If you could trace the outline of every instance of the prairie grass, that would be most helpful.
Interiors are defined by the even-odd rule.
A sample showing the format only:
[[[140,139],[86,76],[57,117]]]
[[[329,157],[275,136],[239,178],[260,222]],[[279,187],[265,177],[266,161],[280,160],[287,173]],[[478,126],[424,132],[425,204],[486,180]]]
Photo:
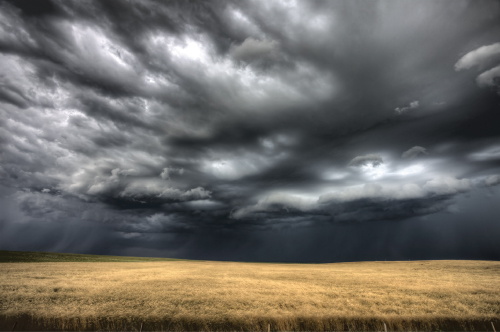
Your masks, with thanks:
[[[271,330],[382,330],[384,321],[389,330],[492,330],[491,322],[500,329],[500,262],[484,261],[442,261],[374,262],[320,264],[277,264],[191,261],[163,261],[159,262],[93,262],[0,263],[0,329],[11,329],[14,322],[18,322],[17,330],[138,330],[143,322],[143,330],[267,330],[270,323]]]

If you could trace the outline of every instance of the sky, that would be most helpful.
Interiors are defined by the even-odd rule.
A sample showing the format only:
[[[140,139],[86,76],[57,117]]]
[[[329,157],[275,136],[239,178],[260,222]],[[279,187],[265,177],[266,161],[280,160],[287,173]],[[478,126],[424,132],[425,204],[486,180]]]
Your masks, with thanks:
[[[0,5],[0,249],[168,257],[216,260],[301,262],[440,259],[500,259],[500,49],[500,2],[491,0],[391,1],[181,1],[1,0]]]

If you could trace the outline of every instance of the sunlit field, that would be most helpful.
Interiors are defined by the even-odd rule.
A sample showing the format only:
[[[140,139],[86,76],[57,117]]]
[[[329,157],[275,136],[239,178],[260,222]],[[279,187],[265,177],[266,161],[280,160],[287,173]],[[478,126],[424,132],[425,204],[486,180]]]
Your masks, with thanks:
[[[322,264],[281,264],[187,261],[159,261],[155,262],[66,262],[0,263],[0,281],[1,329],[10,330],[17,321],[16,330],[141,330],[165,330],[297,330],[384,330],[384,322],[389,330],[492,330],[491,321],[500,331],[500,262],[484,261],[449,261],[371,262]]]

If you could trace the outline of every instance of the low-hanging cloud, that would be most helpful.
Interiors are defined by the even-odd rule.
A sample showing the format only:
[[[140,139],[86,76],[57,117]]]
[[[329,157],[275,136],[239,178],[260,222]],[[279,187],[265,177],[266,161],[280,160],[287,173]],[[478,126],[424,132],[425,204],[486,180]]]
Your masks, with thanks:
[[[309,198],[307,199],[282,193],[276,193],[271,195],[252,206],[240,208],[232,213],[231,217],[235,219],[249,219],[270,218],[274,215],[284,215],[298,213],[325,216],[331,221],[362,221],[407,218],[413,216],[434,213],[444,210],[453,204],[452,198],[457,195],[468,192],[474,188],[474,184],[468,179],[459,179],[443,176],[428,181],[422,185],[409,183],[398,186],[386,186],[376,183],[371,183],[321,195],[316,199]]]

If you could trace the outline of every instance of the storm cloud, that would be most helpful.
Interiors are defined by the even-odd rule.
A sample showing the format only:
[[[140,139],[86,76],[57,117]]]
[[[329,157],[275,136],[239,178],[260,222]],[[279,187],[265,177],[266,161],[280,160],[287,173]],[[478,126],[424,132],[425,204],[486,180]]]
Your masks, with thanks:
[[[500,165],[500,114],[498,110],[500,86],[500,3],[491,1],[243,1],[93,1],[52,0],[34,1],[0,1],[0,179],[3,237],[1,250],[17,246],[8,238],[24,230],[41,251],[50,249],[49,240],[36,239],[39,227],[72,240],[51,248],[56,250],[197,257],[207,249],[213,259],[230,257],[217,248],[232,248],[236,241],[251,252],[266,248],[276,232],[302,230],[312,239],[341,225],[360,223],[345,236],[354,238],[363,226],[377,232],[377,224],[418,222],[428,218],[448,220],[455,215],[481,213],[470,203],[483,194],[498,200]],[[80,229],[88,235],[85,244],[78,244],[70,228]],[[477,234],[488,231],[488,223],[483,223]]]

